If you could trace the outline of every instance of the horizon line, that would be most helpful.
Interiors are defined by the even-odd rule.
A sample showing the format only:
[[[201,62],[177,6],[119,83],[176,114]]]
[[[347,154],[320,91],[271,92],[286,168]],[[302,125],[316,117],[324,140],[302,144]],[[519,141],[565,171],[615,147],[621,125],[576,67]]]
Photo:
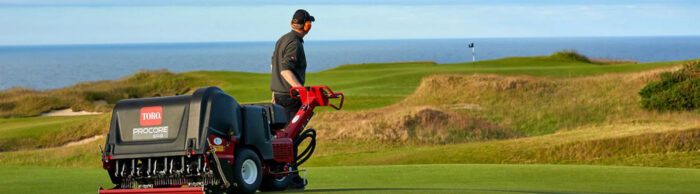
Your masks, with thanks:
[[[381,38],[375,39],[317,39],[305,40],[305,42],[342,41],[369,41],[402,40],[434,40],[467,39],[517,39],[522,38],[526,39],[531,38],[603,38],[632,38],[655,37],[700,37],[700,34],[696,35],[628,35],[624,36],[620,35],[598,36],[533,36],[511,37],[457,37],[435,38],[393,38],[385,39]],[[0,48],[23,47],[57,47],[80,46],[113,46],[117,45],[120,46],[153,45],[172,45],[195,44],[215,44],[238,43],[260,43],[275,42],[275,40],[258,40],[248,41],[242,40],[244,41],[201,41],[179,42],[126,42],[104,43],[68,43],[46,44],[40,44],[8,45],[0,44]]]

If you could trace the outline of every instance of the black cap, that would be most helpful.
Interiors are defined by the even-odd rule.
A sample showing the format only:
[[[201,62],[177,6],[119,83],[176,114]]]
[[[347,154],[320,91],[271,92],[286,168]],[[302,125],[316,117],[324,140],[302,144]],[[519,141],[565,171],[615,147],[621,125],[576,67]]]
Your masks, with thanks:
[[[294,14],[292,19],[292,23],[300,24],[304,24],[307,21],[315,21],[315,18],[309,14],[306,10],[302,9],[298,9]]]

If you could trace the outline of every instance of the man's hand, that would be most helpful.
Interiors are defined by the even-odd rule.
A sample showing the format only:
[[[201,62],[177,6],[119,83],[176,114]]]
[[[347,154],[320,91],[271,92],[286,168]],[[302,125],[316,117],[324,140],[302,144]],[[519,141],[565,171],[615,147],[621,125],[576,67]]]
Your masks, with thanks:
[[[290,87],[297,87],[302,86],[298,81],[294,75],[290,70],[284,70],[280,72],[280,73],[285,80],[286,81],[292,86]]]

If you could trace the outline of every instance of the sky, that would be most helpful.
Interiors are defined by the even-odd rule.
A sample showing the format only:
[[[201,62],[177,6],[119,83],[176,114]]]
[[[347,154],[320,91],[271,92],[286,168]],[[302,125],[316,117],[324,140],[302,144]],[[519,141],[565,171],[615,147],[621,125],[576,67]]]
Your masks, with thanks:
[[[339,0],[333,1],[313,0],[284,2],[271,0],[247,1],[214,0],[204,1],[165,0],[0,0],[0,45],[128,44],[133,43],[227,42],[250,41],[274,41],[290,30],[289,23],[295,10],[302,8],[307,10],[317,19],[305,40],[349,40],[404,39],[481,38],[523,37],[581,37],[618,36],[700,36],[700,1],[680,0],[572,0],[568,1],[534,0],[528,1],[508,0],[482,1],[472,0],[436,0],[432,1],[398,0],[377,1],[365,0]]]

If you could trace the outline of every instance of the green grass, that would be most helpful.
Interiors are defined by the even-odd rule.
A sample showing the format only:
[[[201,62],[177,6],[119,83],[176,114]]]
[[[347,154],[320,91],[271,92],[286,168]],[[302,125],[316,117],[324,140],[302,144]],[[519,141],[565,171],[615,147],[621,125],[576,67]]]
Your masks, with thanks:
[[[581,193],[690,193],[700,191],[700,169],[685,169],[638,167],[596,166],[561,165],[519,165],[459,164],[455,165],[434,164],[430,165],[355,166],[349,167],[307,167],[307,177],[310,182],[305,192],[342,193],[514,193],[566,193],[570,192]],[[99,185],[109,189],[111,185],[106,171],[99,169],[59,168],[24,166],[0,166],[0,188],[7,193],[94,193]]]
[[[46,167],[24,166],[0,166],[0,187],[3,193],[69,193],[96,193],[100,185],[111,189],[112,185],[106,172],[100,169],[76,168],[58,168]]]
[[[502,193],[515,192],[538,193],[569,192],[654,193],[681,193],[696,192],[700,187],[697,183],[700,179],[700,170],[673,169],[669,168],[653,168],[598,166],[542,165],[481,165],[458,164],[456,165],[405,165],[383,166],[331,167],[309,168],[309,191],[361,193],[403,193],[407,192],[420,193],[482,193],[489,192]]]
[[[79,125],[89,121],[98,116],[60,116],[56,117],[34,117],[28,118],[6,119],[0,118],[0,131],[3,135],[0,138],[0,151],[23,149],[29,149],[41,147],[55,146],[65,142],[77,140],[99,134],[100,131],[96,132],[92,131],[85,131],[89,129],[74,129],[69,127]]]

